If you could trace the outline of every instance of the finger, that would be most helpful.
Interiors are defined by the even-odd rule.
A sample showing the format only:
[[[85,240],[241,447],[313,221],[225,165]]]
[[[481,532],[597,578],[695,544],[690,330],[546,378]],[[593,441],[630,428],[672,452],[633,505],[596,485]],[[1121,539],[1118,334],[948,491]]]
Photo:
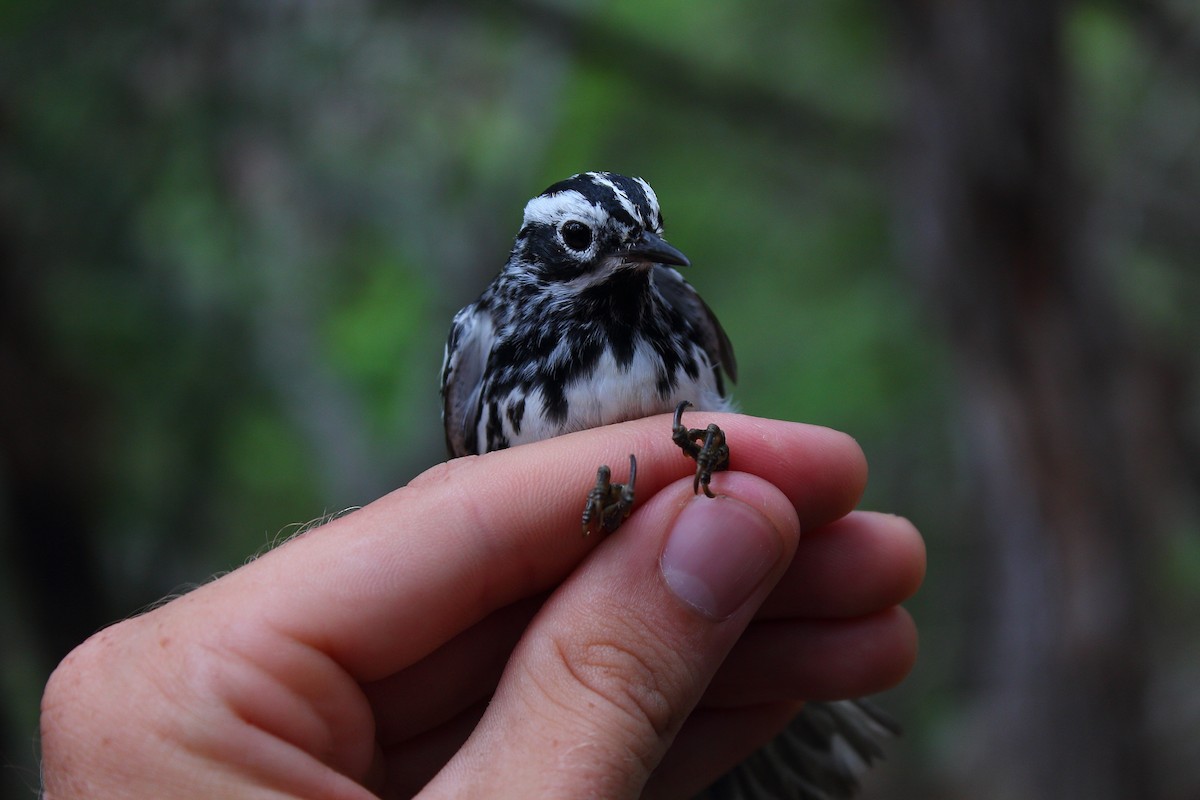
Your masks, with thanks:
[[[772,739],[800,712],[803,704],[790,702],[731,709],[699,707],[687,720],[664,759],[651,776],[642,795],[645,799],[693,797]]]
[[[872,614],[903,602],[915,594],[925,575],[926,554],[923,540],[916,528],[905,518],[874,512],[854,512],[816,530],[805,532],[789,570],[760,610],[760,618],[804,617],[815,618],[849,618]]]
[[[903,608],[893,607],[883,612],[851,620],[757,621],[748,628],[715,677],[702,703],[707,707],[742,707],[784,701],[847,699],[881,692],[898,684],[910,672],[916,660],[918,645],[917,629],[911,617]]]
[[[409,798],[415,796],[446,764],[460,748],[477,726],[487,707],[487,700],[468,705],[459,713],[437,726],[399,745],[382,747],[386,776],[387,798]]]
[[[526,632],[478,729],[428,789],[432,797],[464,789],[449,779],[474,781],[478,791],[500,784],[508,796],[636,796],[721,662],[791,558],[800,529],[791,502],[779,490],[752,475],[727,474],[722,498],[693,497],[690,481],[677,482],[654,497],[618,536],[611,537],[555,592]]]
[[[842,619],[873,615],[911,597],[924,574],[924,545],[918,532],[907,520],[887,514],[855,512],[802,536],[788,570],[760,609],[756,620],[800,617]],[[378,719],[377,739],[385,746],[393,746],[417,734],[443,724],[469,706],[493,693],[511,651],[545,597],[541,594],[495,612],[418,663],[383,680],[363,687]],[[864,672],[858,683],[862,695],[890,683],[896,668],[871,671],[874,665],[866,662],[856,671],[837,670],[846,678]],[[831,688],[806,689],[794,680],[762,697],[768,699],[830,696]],[[750,650],[753,636],[736,646],[734,653],[755,652],[748,660],[750,667],[789,657],[785,650],[773,648]],[[913,647],[902,639],[911,627],[906,625],[876,648],[884,657],[907,658]],[[713,685],[743,682],[765,686],[760,674],[736,671],[727,662]],[[783,674],[796,677],[802,673],[785,665]],[[437,684],[442,691],[433,694],[428,687]]]
[[[488,698],[493,693],[511,653],[532,618],[545,600],[544,594],[515,603],[492,614],[415,664],[386,678],[363,687],[377,721],[376,738],[383,747],[393,747],[409,741],[413,737],[445,724],[473,705]]]
[[[916,651],[916,632],[910,618],[904,613],[839,623],[800,624],[780,635],[781,626],[752,623],[716,675],[700,706],[705,709],[721,708],[730,711],[752,707],[751,720],[769,706],[794,708],[799,698],[832,699],[871,694],[893,686],[911,669]],[[788,613],[823,615],[841,619],[876,614],[912,596],[924,572],[924,546],[918,533],[908,521],[888,514],[857,512],[803,536],[790,566],[757,615],[762,620],[768,607],[786,605]],[[380,685],[366,688],[378,711],[379,739],[385,746],[445,722],[472,703],[492,694],[505,659],[539,604],[540,598],[498,612],[424,661]],[[447,694],[459,701],[451,706],[429,694],[419,672],[447,681]],[[439,733],[446,759],[464,742],[469,729],[463,729],[458,740]],[[723,743],[711,745],[719,750],[728,746]]]
[[[713,492],[719,492],[724,476],[736,472],[747,472],[761,477],[779,488],[789,498],[799,517],[803,531],[808,531],[844,516],[856,506],[866,485],[867,467],[865,456],[855,440],[846,434],[824,427],[725,413],[686,411],[684,424],[702,428],[712,421],[723,428],[730,451],[730,473],[714,473],[712,486]],[[611,443],[607,447],[614,460],[620,459],[632,436],[638,460],[638,486],[645,484],[653,491],[678,478],[694,476],[696,465],[661,431],[670,429],[671,415],[662,415],[594,430]],[[643,477],[643,456],[650,462]],[[561,439],[568,441],[579,433]]]
[[[907,520],[887,514],[855,512],[803,536],[788,570],[760,610],[757,619],[808,617],[850,618],[875,614],[909,598],[915,591],[924,573],[924,545],[918,532]],[[417,664],[365,688],[380,724],[376,736],[384,746],[395,745],[418,733],[442,724],[467,707],[493,693],[509,654],[545,596],[540,595],[497,611]],[[758,676],[733,673],[726,665],[716,680],[761,682]],[[794,688],[771,696],[803,697],[812,696]],[[884,676],[863,680],[863,686],[878,686],[890,680]],[[434,695],[427,688],[436,681],[442,691]],[[763,663],[784,653],[763,653]],[[740,643],[735,652],[745,649]]]
[[[473,458],[457,459],[429,470],[404,488],[294,540],[230,576],[225,593],[231,615],[247,613],[236,587],[256,596],[255,607],[280,633],[328,653],[360,682],[378,680],[412,664],[491,612],[560,583],[598,538],[582,539],[577,534],[582,503],[599,463],[622,463],[632,451],[639,455],[638,495],[644,499],[694,467],[669,440],[669,415],[579,433]],[[726,428],[737,466],[780,486],[806,527],[818,526],[848,512],[862,490],[866,470],[861,451],[850,437],[823,428],[731,415],[710,415]],[[379,635],[396,629],[410,632],[404,637]],[[265,597],[259,587],[274,587]],[[713,484],[719,491],[727,476]]]

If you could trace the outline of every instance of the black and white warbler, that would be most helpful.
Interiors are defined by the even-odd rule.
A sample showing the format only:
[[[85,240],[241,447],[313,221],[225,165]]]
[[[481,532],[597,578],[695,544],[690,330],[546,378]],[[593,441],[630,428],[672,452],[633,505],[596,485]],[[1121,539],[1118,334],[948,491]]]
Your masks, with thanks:
[[[477,454],[576,431],[675,410],[672,439],[698,463],[695,488],[709,494],[710,472],[727,467],[730,452],[720,428],[686,429],[680,419],[688,403],[700,411],[730,410],[722,374],[737,379],[732,345],[710,308],[673,266],[688,266],[688,259],[663,238],[663,219],[655,192],[646,181],[606,172],[587,172],[556,183],[529,201],[508,262],[476,301],[456,313],[448,339],[442,373],[443,419],[450,456]],[[822,800],[852,796],[866,767],[883,753],[879,742],[896,734],[895,723],[863,700],[807,704],[788,730],[707,790],[710,797],[807,798]],[[583,514],[584,533],[594,522],[611,532],[620,524],[631,508],[636,462],[631,454],[629,485],[611,483],[608,466],[601,467]]]

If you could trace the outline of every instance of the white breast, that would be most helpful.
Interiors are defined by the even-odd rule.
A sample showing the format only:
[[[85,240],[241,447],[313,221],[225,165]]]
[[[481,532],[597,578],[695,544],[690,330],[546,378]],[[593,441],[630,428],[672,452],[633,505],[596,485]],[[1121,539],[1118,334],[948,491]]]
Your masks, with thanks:
[[[503,421],[506,435],[511,445],[535,441],[571,432],[672,411],[684,400],[690,401],[697,410],[729,411],[730,403],[718,393],[712,368],[705,354],[697,348],[694,356],[700,365],[697,379],[693,380],[680,370],[677,374],[677,384],[671,395],[663,399],[658,392],[660,360],[646,345],[640,343],[628,368],[619,367],[609,350],[603,354],[596,368],[587,378],[567,386],[564,391],[568,407],[567,421],[561,425],[546,419],[544,399],[539,390],[526,397],[525,411],[519,433],[515,432],[507,419]],[[486,419],[480,425],[480,441],[484,441]],[[507,399],[500,407],[508,406]]]

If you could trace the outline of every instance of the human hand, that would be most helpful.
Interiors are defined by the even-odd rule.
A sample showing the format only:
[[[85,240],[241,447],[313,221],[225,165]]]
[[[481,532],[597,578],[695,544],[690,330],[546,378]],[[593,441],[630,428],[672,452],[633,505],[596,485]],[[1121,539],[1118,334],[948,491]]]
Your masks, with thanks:
[[[915,660],[915,628],[898,604],[914,592],[924,572],[924,546],[911,524],[887,515],[851,511],[865,483],[866,464],[852,439],[824,428],[714,413],[736,448],[734,471],[715,476],[716,500],[692,496],[691,465],[665,435],[665,417],[633,421],[437,466],[394,493],[298,538],[192,593],[98,633],[67,657],[52,677],[42,703],[43,772],[47,797],[407,797],[457,797],[686,796],[700,789],[778,731],[805,700],[865,695],[898,683]],[[597,463],[623,465],[629,452],[639,455],[638,507],[619,532],[607,538],[578,536],[580,505]]]

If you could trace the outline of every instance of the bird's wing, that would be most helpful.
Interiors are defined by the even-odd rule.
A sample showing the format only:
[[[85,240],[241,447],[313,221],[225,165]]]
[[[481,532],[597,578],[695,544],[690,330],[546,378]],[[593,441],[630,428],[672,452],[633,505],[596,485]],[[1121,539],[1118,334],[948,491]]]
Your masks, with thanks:
[[[714,365],[720,367],[734,383],[737,379],[737,368],[732,345],[727,335],[713,312],[690,284],[674,269],[661,265],[655,265],[653,275],[655,284],[666,301],[693,323],[701,335],[701,345]]]
[[[447,342],[443,361],[441,391],[443,403],[443,421],[448,452],[452,458],[473,452],[467,446],[467,432],[477,426],[480,414],[480,399],[485,369],[493,337],[491,314],[473,304],[459,311],[454,318]]]
[[[883,757],[882,743],[901,734],[898,723],[865,699],[821,703],[811,701],[782,733],[697,796],[697,800],[761,800],[787,798],[795,800],[845,800],[857,792],[861,778],[873,762]]]

